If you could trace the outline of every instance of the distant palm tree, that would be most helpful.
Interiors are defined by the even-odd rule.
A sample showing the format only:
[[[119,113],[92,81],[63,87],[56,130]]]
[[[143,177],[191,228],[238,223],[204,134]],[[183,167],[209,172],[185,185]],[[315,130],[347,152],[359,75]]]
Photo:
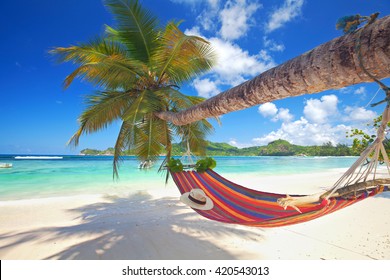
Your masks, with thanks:
[[[213,65],[215,56],[208,42],[196,36],[188,36],[179,30],[179,22],[169,22],[163,28],[159,24],[157,18],[148,11],[141,7],[138,0],[104,0],[106,5],[112,13],[116,21],[116,27],[106,26],[105,35],[89,42],[75,46],[54,48],[50,52],[58,57],[61,62],[73,62],[79,66],[63,81],[66,89],[76,77],[94,84],[99,90],[86,98],[88,106],[79,118],[80,127],[68,142],[77,146],[81,135],[95,132],[105,128],[116,120],[121,120],[121,126],[115,145],[113,166],[114,176],[118,176],[119,157],[127,150],[133,150],[140,160],[155,160],[160,154],[165,153],[168,159],[171,155],[172,143],[174,139],[188,144],[192,152],[198,154],[204,152],[206,144],[205,137],[213,129],[209,121],[203,120],[184,126],[178,126],[154,116],[156,112],[177,112],[202,102],[203,98],[185,95],[179,91],[179,85],[210,69]]]

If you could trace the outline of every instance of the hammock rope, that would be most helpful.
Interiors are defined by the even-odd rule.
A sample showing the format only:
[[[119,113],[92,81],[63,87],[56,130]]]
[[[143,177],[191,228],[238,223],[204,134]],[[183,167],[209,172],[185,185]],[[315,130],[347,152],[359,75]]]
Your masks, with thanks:
[[[385,134],[387,125],[390,120],[390,114],[389,105],[387,105],[383,114],[381,124],[377,132],[377,137],[373,143],[369,146],[366,149],[356,161],[340,178],[334,185],[329,192],[326,197],[327,199],[333,195],[337,190],[348,185],[355,184],[361,182],[366,182],[369,178],[370,174],[374,180],[376,179],[377,171],[377,167],[379,163],[379,157],[382,153],[387,170],[387,171],[390,176],[390,171],[389,160],[387,154],[383,145],[383,141],[385,140]],[[374,153],[374,154],[369,164],[365,165],[364,166],[364,162]],[[365,170],[361,169],[365,168]]]

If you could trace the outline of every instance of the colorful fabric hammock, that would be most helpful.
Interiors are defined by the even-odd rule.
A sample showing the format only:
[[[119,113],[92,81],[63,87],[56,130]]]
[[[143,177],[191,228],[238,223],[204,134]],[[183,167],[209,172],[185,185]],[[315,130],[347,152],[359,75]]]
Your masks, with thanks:
[[[213,202],[215,206],[210,210],[205,210],[193,209],[206,218],[220,222],[238,224],[257,227],[275,227],[296,224],[312,220],[346,207],[362,200],[368,197],[373,196],[384,191],[389,191],[389,187],[385,186],[379,186],[357,194],[358,195],[348,198],[344,197],[333,197],[325,199],[318,203],[311,203],[304,205],[298,207],[301,213],[294,209],[289,207],[285,209],[278,204],[277,200],[286,196],[286,195],[263,192],[246,188],[236,184],[224,178],[212,170],[208,170],[205,172],[200,173],[193,171],[171,172],[171,176],[182,194],[190,191],[195,188],[202,189]]]

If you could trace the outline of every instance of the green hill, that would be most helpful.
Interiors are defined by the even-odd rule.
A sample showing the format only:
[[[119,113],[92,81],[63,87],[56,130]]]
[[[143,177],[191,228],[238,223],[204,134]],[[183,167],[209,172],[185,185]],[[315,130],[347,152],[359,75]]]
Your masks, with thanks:
[[[295,155],[297,152],[299,146],[290,144],[288,141],[282,140],[277,140],[272,142],[271,142],[266,146],[260,148],[259,155],[276,156],[288,156]]]
[[[354,155],[351,148],[343,144],[338,144],[337,146],[333,146],[330,142],[324,144],[320,146],[301,146],[292,144],[285,140],[281,139],[274,141],[265,146],[258,146],[243,148],[238,148],[226,143],[207,142],[207,147],[206,152],[208,156],[349,156]],[[106,150],[85,149],[80,152],[81,154],[90,155],[113,155],[114,148],[110,148]],[[173,144],[172,154],[176,156],[180,156],[184,154],[186,150],[185,145],[177,144]],[[130,155],[134,154],[130,150],[125,154]]]
[[[266,146],[260,147],[259,156],[348,156],[355,155],[350,147],[344,144],[339,144],[334,146],[329,142],[324,144],[320,146],[304,146],[294,145],[284,140],[279,139],[275,141],[271,142]]]

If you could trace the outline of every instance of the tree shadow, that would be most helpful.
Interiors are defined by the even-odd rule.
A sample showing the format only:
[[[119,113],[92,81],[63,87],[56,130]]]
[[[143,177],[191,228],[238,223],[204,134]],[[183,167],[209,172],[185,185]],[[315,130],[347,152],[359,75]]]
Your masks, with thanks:
[[[4,233],[0,238],[6,245],[0,246],[0,252],[13,246],[23,245],[28,246],[28,242],[52,244],[68,242],[68,246],[63,250],[46,257],[45,259],[102,259],[106,260],[117,259],[208,259],[232,259],[251,258],[244,249],[239,249],[241,244],[217,241],[228,238],[235,240],[246,240],[250,242],[258,242],[264,239],[263,230],[259,228],[249,230],[245,227],[229,225],[207,220],[197,214],[186,206],[179,203],[177,198],[166,197],[159,199],[154,199],[146,192],[134,194],[124,198],[116,197],[106,197],[106,202],[95,203],[74,209],[68,210],[83,222],[74,225],[59,227],[39,228],[33,231],[24,231]],[[69,239],[74,241],[69,243]]]

